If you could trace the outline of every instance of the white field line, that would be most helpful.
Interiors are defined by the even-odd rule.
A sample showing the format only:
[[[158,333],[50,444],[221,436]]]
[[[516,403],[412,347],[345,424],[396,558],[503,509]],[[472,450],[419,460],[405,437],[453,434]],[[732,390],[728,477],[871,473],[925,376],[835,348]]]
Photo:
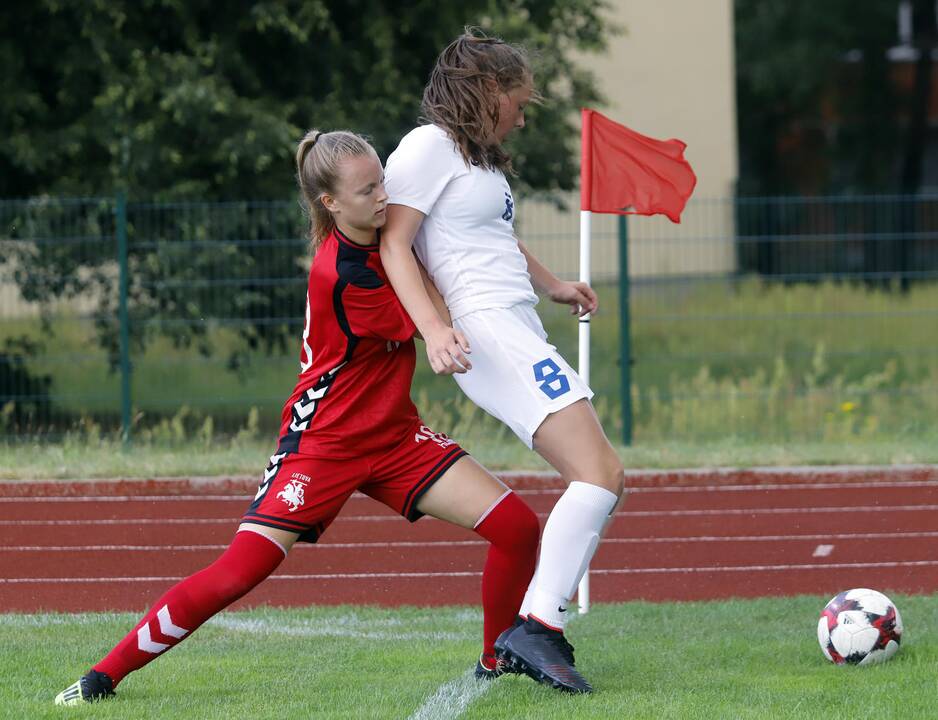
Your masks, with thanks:
[[[469,705],[489,691],[493,684],[489,681],[476,679],[473,674],[473,669],[469,669],[460,676],[439,686],[435,693],[426,699],[422,705],[410,716],[408,720],[454,720],[465,712]]]
[[[304,623],[278,624],[262,618],[239,618],[224,613],[209,620],[207,624],[231,630],[264,635],[286,635],[292,637],[345,637],[364,640],[399,641],[425,641],[429,642],[450,641],[464,641],[473,639],[470,633],[457,633],[434,631],[404,630],[406,631],[375,629],[372,625],[361,622],[352,617],[327,620],[326,624]]]
[[[352,617],[348,623],[330,621],[326,624],[305,623],[301,625],[291,624],[285,626],[262,619],[244,619],[222,614],[210,620],[208,624],[231,630],[268,635],[286,635],[292,637],[346,637],[358,640],[398,641],[413,642],[467,641],[471,639],[469,633],[460,634],[435,631],[429,632],[410,630],[373,630],[370,624],[363,623]],[[483,695],[491,688],[492,683],[476,681],[471,668],[461,676],[443,684],[410,716],[412,720],[454,720],[464,713],[470,704]]]
[[[877,540],[938,538],[938,531],[911,531],[907,532],[805,534],[783,535],[755,535],[639,537],[629,538],[604,538],[600,545],[631,544],[731,543],[764,542],[788,542],[834,540]],[[0,552],[99,552],[104,551],[125,552],[156,552],[219,551],[228,548],[227,544],[134,545],[100,545],[28,545],[0,547]],[[481,547],[489,545],[485,540],[470,540],[466,541],[411,541],[324,543],[296,543],[291,551],[302,551],[347,549]]]
[[[460,633],[411,629],[407,621],[399,619],[362,619],[354,614],[331,616],[319,621],[294,621],[285,623],[279,620],[237,617],[241,614],[223,612],[209,620],[206,624],[235,631],[269,635],[285,635],[295,637],[346,637],[354,639],[390,641],[424,641],[428,642],[449,641],[461,642],[473,640],[477,634],[474,629]],[[107,623],[133,623],[139,619],[139,613],[118,613],[111,612],[69,614],[47,613],[24,614],[16,613],[0,614],[0,621],[4,626],[29,627],[42,627],[79,624],[84,625]],[[481,613],[475,613],[468,617],[459,618],[480,627],[482,620]]]
[[[642,568],[591,568],[590,572],[595,575],[716,573],[731,572],[767,572],[801,570],[831,570],[921,568],[938,566],[938,559],[910,561],[840,563],[792,564],[725,566],[660,567]],[[413,572],[337,573],[272,575],[264,582],[277,581],[369,580],[461,578],[481,578],[481,571],[453,571],[449,572]],[[113,583],[178,582],[184,578],[180,576],[141,576],[131,577],[0,578],[0,585],[9,584],[90,584]]]
[[[0,613],[0,622],[5,627],[14,627],[37,628],[67,625],[78,625],[85,626],[90,625],[119,623],[124,624],[130,624],[139,620],[139,613],[122,612],[80,613]]]
[[[643,487],[625,487],[626,492],[637,494],[647,494],[664,493],[668,494],[773,491],[798,491],[852,489],[938,488],[938,481],[878,481],[798,483],[781,483],[722,485]],[[38,496],[0,497],[0,505],[7,503],[29,503],[38,502],[77,503],[98,502],[105,503],[138,501],[151,502],[197,502],[201,501],[244,502],[252,500],[251,492],[240,495],[221,494],[203,495],[196,494],[178,495],[130,495],[108,496],[95,495],[81,496]],[[526,496],[549,495],[561,495],[565,490],[558,488],[514,490],[517,494]],[[362,500],[368,497],[356,492],[351,499]]]
[[[836,513],[842,515],[850,513],[877,513],[931,511],[938,510],[938,504],[923,504],[917,505],[834,506],[830,507],[746,508],[623,511],[617,512],[615,517],[660,517],[774,515]],[[122,518],[100,519],[68,519],[0,520],[0,526],[73,526],[96,525],[153,524],[214,524],[239,522],[241,518],[233,517],[225,518]],[[340,516],[334,522],[375,522],[398,521],[402,518],[397,515],[358,515]],[[536,514],[541,518],[546,518],[550,513],[545,512]]]

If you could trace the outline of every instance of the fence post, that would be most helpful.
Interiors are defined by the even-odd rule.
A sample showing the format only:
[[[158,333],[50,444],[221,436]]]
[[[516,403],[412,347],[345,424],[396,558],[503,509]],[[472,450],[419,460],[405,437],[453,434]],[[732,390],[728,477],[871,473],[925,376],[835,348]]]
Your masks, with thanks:
[[[633,439],[633,418],[631,392],[631,353],[630,330],[630,286],[628,260],[628,243],[627,218],[619,214],[618,219],[619,288],[620,348],[621,398],[622,416],[623,427],[622,432],[622,441],[625,446],[631,446]]]
[[[116,225],[119,271],[119,349],[120,355],[122,439],[125,446],[130,443],[131,435],[131,367],[129,353],[128,278],[127,220],[126,207],[126,196],[123,191],[119,191],[116,198]]]

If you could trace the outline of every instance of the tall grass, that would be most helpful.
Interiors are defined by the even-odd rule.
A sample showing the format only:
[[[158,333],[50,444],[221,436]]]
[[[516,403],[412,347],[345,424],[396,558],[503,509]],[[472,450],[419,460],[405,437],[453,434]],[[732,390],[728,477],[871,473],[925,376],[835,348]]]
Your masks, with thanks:
[[[632,395],[635,440],[638,444],[692,443],[733,440],[774,443],[920,440],[935,437],[934,420],[938,412],[938,285],[917,285],[904,294],[891,288],[831,282],[789,285],[750,279],[722,279],[635,283],[632,294]],[[281,406],[295,379],[298,364],[293,354],[248,352],[237,369],[226,366],[226,358],[240,348],[234,331],[218,327],[210,332],[209,356],[158,338],[133,359],[134,434],[140,439],[156,441],[242,436],[246,426],[257,437],[276,433]],[[28,362],[31,372],[51,375],[57,421],[28,431],[28,436],[110,434],[119,422],[119,380],[94,342],[91,321],[62,314],[51,323],[51,334],[30,320],[0,321],[0,338],[24,335],[45,343],[45,352]],[[451,379],[432,376],[419,346],[414,398],[428,423],[470,444],[477,438],[490,446],[506,440],[508,431],[462,397]],[[609,434],[618,438],[622,429],[619,334],[616,287],[602,287],[602,308],[593,320],[591,384],[596,392],[595,405]],[[543,301],[539,309],[552,340],[575,366],[577,324],[562,307]],[[0,403],[0,436],[13,432],[12,402]]]

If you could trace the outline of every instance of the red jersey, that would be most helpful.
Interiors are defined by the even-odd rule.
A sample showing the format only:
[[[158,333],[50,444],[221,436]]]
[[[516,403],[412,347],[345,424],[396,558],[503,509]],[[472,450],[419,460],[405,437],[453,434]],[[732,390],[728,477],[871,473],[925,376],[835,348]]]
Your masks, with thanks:
[[[381,263],[378,243],[368,247],[353,242],[336,228],[323,242],[312,263],[307,290],[306,320],[300,356],[301,369],[296,387],[283,409],[279,452],[295,452],[312,456],[336,458],[354,457],[398,443],[410,435],[419,416],[409,394],[415,366],[414,325],[392,289]]]

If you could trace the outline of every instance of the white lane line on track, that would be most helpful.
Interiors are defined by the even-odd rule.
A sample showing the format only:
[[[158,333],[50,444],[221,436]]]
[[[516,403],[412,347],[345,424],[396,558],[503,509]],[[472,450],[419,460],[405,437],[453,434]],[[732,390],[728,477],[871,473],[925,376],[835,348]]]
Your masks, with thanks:
[[[187,545],[101,545],[47,546],[37,545],[0,547],[0,552],[24,552],[99,551],[187,551],[224,550],[230,546],[226,544],[191,544]],[[429,547],[453,547],[488,546],[488,541],[427,541],[423,542],[409,541],[372,542],[350,543],[296,543],[290,551],[342,549],[422,548]]]
[[[874,540],[938,538],[938,531],[911,531],[907,532],[803,534],[783,535],[670,536],[664,537],[604,538],[601,542],[601,546],[612,544],[670,544],[693,543],[726,543],[840,540]],[[0,547],[0,552],[88,552],[109,551],[132,552],[172,552],[219,550],[227,549],[228,544],[129,545],[100,545],[29,545]],[[467,540],[463,541],[415,541],[307,543],[298,543],[292,547],[294,551],[303,551],[341,549],[366,549],[430,547],[481,547],[489,545],[486,541]]]
[[[938,560],[882,562],[794,564],[727,566],[658,567],[646,568],[590,568],[591,574],[600,575],[645,574],[665,574],[790,571],[795,570],[831,570],[921,568],[938,566]],[[481,577],[481,571],[454,571],[444,572],[337,573],[272,575],[264,582],[277,581],[369,580],[382,579],[473,578]],[[132,577],[0,578],[0,585],[9,584],[93,584],[114,583],[179,582],[183,576],[142,576]]]
[[[842,515],[850,513],[876,513],[930,511],[938,510],[938,504],[923,504],[919,505],[883,505],[851,507],[842,505],[830,507],[757,508],[694,509],[676,510],[622,511],[616,513],[614,517],[653,517],[771,515],[836,513]],[[239,517],[226,518],[123,518],[101,519],[74,519],[0,520],[0,526],[42,526],[148,524],[212,524],[241,522]],[[336,522],[375,522],[400,521],[401,517],[397,515],[353,515],[337,517]],[[538,517],[546,518],[550,513],[537,513]]]
[[[408,579],[425,578],[481,577],[482,571],[451,571],[447,572],[427,572],[343,573],[271,575],[264,582],[276,581],[337,580],[364,579],[389,579],[404,578]],[[90,584],[109,582],[177,582],[185,578],[181,576],[140,576],[138,577],[90,578],[85,577],[59,578],[0,578],[0,585],[6,584],[53,583]]]
[[[668,494],[738,492],[767,491],[796,491],[854,489],[885,489],[912,488],[933,489],[938,488],[938,481],[858,481],[783,483],[724,484],[695,486],[687,485],[680,485],[649,487],[641,486],[632,487],[627,486],[623,489],[630,494],[652,494],[657,493]],[[565,490],[560,488],[545,488],[543,489],[526,489],[514,490],[520,495],[561,495]]]
[[[626,491],[633,494],[652,494],[656,493],[671,494],[768,491],[795,491],[851,489],[938,488],[938,481],[882,481],[750,484],[687,486],[641,487],[625,487]],[[7,503],[58,502],[65,503],[81,503],[98,502],[105,503],[138,501],[151,502],[188,502],[211,501],[246,502],[252,499],[253,490],[242,495],[219,494],[207,495],[190,494],[186,495],[52,496],[34,496],[0,497],[0,505]],[[514,489],[517,494],[526,496],[559,495],[565,491],[560,488]],[[368,497],[360,493],[356,493],[351,497],[356,500],[362,500]]]
[[[426,699],[422,705],[407,720],[454,720],[463,714],[469,705],[489,691],[493,683],[489,681],[476,679],[473,674],[473,669],[469,669],[460,676],[439,686],[435,693]]]
[[[677,510],[621,511],[616,513],[615,517],[650,517],[659,516],[666,517],[689,516],[749,515],[815,514],[832,513],[843,513],[898,512],[938,510],[938,504],[893,505],[814,507],[756,508],[689,509]]]

